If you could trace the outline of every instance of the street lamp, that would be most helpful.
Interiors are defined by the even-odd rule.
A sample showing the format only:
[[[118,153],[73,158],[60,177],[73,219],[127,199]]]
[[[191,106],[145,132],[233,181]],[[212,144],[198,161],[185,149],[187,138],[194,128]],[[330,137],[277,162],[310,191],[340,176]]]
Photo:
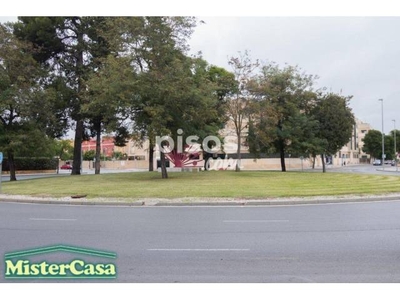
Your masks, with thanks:
[[[378,101],[381,101],[381,105],[382,121],[382,163],[381,161],[382,165],[382,169],[384,170],[384,160],[385,156],[384,151],[384,123],[383,106],[383,99],[379,99]]]
[[[396,120],[392,120],[394,124],[394,148],[395,158],[396,172],[398,171],[397,156],[396,141]]]

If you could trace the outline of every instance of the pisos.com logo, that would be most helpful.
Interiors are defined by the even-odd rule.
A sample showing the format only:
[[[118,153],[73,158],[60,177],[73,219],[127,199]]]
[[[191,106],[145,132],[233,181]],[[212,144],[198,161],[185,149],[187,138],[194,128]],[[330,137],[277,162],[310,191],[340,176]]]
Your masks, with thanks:
[[[32,278],[49,279],[53,278],[60,279],[94,279],[98,278],[109,279],[114,279],[117,275],[116,265],[109,260],[116,259],[116,254],[112,252],[62,245],[56,245],[47,247],[37,248],[20,251],[5,253],[5,279],[17,279]],[[58,262],[45,260],[42,256],[55,256],[56,252],[64,252],[69,256],[73,255],[74,258],[71,258],[66,261]],[[85,259],[82,256],[89,257]]]

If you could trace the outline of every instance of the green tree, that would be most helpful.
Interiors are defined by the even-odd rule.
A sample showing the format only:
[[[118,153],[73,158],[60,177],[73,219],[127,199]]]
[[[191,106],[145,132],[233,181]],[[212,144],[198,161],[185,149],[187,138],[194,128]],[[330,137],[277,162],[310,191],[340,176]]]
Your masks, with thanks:
[[[271,63],[262,67],[261,73],[254,78],[251,83],[251,88],[253,100],[260,108],[259,113],[255,114],[253,128],[260,136],[259,140],[267,144],[278,152],[280,156],[282,172],[286,172],[285,159],[286,153],[308,153],[311,149],[316,140],[315,131],[316,121],[308,114],[315,100],[313,97],[312,89],[316,76],[308,75],[302,72],[298,67],[288,66],[281,68],[277,64]]]
[[[137,114],[144,115],[143,119],[137,117],[136,121],[140,120],[144,120],[148,132],[152,132],[156,136],[162,136],[169,135],[175,142],[180,129],[186,136],[191,135],[195,135],[202,139],[209,135],[217,135],[218,131],[221,127],[219,111],[218,107],[219,101],[215,94],[216,89],[208,77],[207,69],[207,65],[204,60],[197,58],[190,58],[183,55],[177,55],[160,69],[150,71],[142,74],[141,82],[143,82],[142,88],[145,87],[142,96],[146,100],[146,104],[141,111],[137,110]],[[164,153],[161,151],[161,159],[162,177],[167,178]]]
[[[88,150],[83,153],[83,160],[89,161],[93,161],[96,157],[96,151],[94,150]],[[96,160],[97,162],[97,159]]]
[[[378,159],[382,157],[382,134],[380,131],[376,130],[369,130],[368,132],[363,139],[364,145],[362,150],[373,157]]]
[[[190,17],[145,17],[141,18],[124,18],[116,20],[120,25],[116,27],[121,31],[115,35],[121,37],[118,43],[122,53],[128,56],[132,59],[134,70],[138,75],[138,87],[132,96],[130,106],[132,111],[131,116],[134,131],[138,132],[139,139],[148,139],[150,143],[149,150],[149,170],[153,169],[153,152],[156,136],[162,136],[171,133],[170,125],[173,119],[178,120],[180,114],[185,116],[185,111],[178,112],[177,108],[183,100],[183,95],[179,100],[177,95],[187,93],[188,81],[194,79],[190,69],[186,68],[190,64],[184,54],[187,47],[187,39],[191,34],[196,23],[195,19]],[[164,153],[161,153],[162,167],[162,177],[167,178]],[[184,97],[189,104],[194,100]],[[175,109],[171,111],[171,107]]]
[[[7,155],[10,167],[10,180],[16,180],[14,159],[15,155],[34,155],[39,153],[47,155],[49,153],[48,138],[48,134],[61,134],[55,132],[54,119],[56,98],[51,90],[40,84],[43,79],[43,73],[39,65],[32,57],[34,53],[30,44],[16,39],[13,34],[12,29],[12,24],[0,24],[0,134],[0,146]]]
[[[73,157],[73,147],[70,140],[64,140],[60,139],[62,140],[54,140],[53,142],[54,156],[56,156],[60,159],[64,161],[71,160]]]
[[[393,148],[393,151],[394,155],[394,159],[396,159],[397,158],[399,153],[400,153],[400,130],[399,130],[395,129],[397,130],[393,130],[388,134],[393,137],[393,147],[394,149],[394,135],[396,135],[396,140],[395,138],[396,144],[396,154],[394,150]],[[397,160],[398,162],[398,159]]]
[[[363,149],[362,149],[365,153],[369,154],[376,159],[382,159],[382,133],[377,130],[370,130],[365,136],[363,140],[364,144]],[[393,131],[389,135],[385,135],[384,139],[386,160],[391,160],[395,158],[394,151],[394,144]],[[397,139],[396,142],[397,145]]]
[[[126,57],[117,57],[113,55],[109,55],[103,61],[100,68],[97,69],[95,73],[91,74],[85,84],[87,88],[84,98],[86,99],[85,104],[82,105],[82,111],[90,120],[90,128],[92,135],[96,135],[96,151],[95,174],[100,174],[101,137],[101,133],[105,131],[115,131],[120,134],[117,134],[118,144],[121,146],[120,138],[126,139],[128,136],[121,125],[127,118],[128,113],[127,108],[133,95],[135,86],[135,74],[132,69],[130,59]],[[125,135],[120,135],[123,131]]]
[[[395,156],[394,155],[394,139],[392,134],[388,134],[390,135],[385,135],[384,141],[385,143],[385,160],[393,160]]]
[[[258,61],[254,62],[253,63],[247,51],[243,54],[239,52],[239,57],[232,57],[229,62],[233,70],[233,73],[236,81],[236,85],[232,85],[231,97],[228,98],[227,109],[228,116],[233,123],[237,140],[237,162],[235,170],[236,172],[240,171],[241,153],[241,147],[243,143],[244,136],[243,135],[246,128],[248,128],[248,121],[250,117],[251,107],[251,96],[248,85],[252,78],[254,70],[259,66]]]
[[[75,123],[74,156],[72,175],[80,174],[81,166],[81,146],[84,135],[84,126],[85,116],[82,111],[82,105],[85,101],[83,94],[87,89],[83,81],[87,78],[89,74],[99,67],[100,61],[98,58],[104,57],[110,53],[110,47],[103,35],[107,29],[106,18],[102,17],[19,17],[19,21],[14,26],[15,34],[21,39],[32,42],[36,50],[34,57],[39,63],[49,68],[50,73],[56,77],[61,78],[58,82],[58,87],[63,87],[58,91],[63,93],[63,97],[67,98],[68,106],[66,107]]]
[[[320,147],[313,152],[313,156],[320,153],[323,165],[323,172],[325,172],[325,155],[333,155],[339,151],[348,142],[351,137],[355,122],[354,116],[351,109],[348,105],[350,100],[353,97],[346,97],[331,93],[324,95],[317,100],[317,104],[312,111],[312,115],[318,122],[318,131],[316,135],[320,140]]]
[[[115,151],[114,153],[113,151],[112,158],[113,158],[117,160],[126,160],[127,156],[127,154],[125,153],[123,153],[119,151]]]

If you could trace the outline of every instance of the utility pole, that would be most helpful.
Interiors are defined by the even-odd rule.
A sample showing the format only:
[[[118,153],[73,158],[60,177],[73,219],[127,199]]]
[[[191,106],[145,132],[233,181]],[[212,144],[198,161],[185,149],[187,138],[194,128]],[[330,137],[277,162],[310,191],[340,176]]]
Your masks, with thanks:
[[[381,164],[382,162],[382,168],[384,171],[384,161],[385,157],[384,150],[384,123],[383,106],[383,99],[379,99],[378,101],[381,101],[381,105],[382,121],[382,159]]]
[[[392,120],[394,123],[394,146],[395,160],[396,172],[398,171],[397,156],[396,141],[396,120]]]

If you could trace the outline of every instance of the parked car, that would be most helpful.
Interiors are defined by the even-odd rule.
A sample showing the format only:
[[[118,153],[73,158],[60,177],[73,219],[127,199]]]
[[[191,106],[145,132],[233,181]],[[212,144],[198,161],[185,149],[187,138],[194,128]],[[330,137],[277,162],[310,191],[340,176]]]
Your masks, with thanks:
[[[65,164],[60,167],[60,168],[64,170],[72,170],[72,165],[68,164]]]
[[[378,159],[374,161],[373,164],[374,166],[381,165],[381,160]]]
[[[395,166],[396,163],[395,160],[392,160],[391,162],[391,166]]]

